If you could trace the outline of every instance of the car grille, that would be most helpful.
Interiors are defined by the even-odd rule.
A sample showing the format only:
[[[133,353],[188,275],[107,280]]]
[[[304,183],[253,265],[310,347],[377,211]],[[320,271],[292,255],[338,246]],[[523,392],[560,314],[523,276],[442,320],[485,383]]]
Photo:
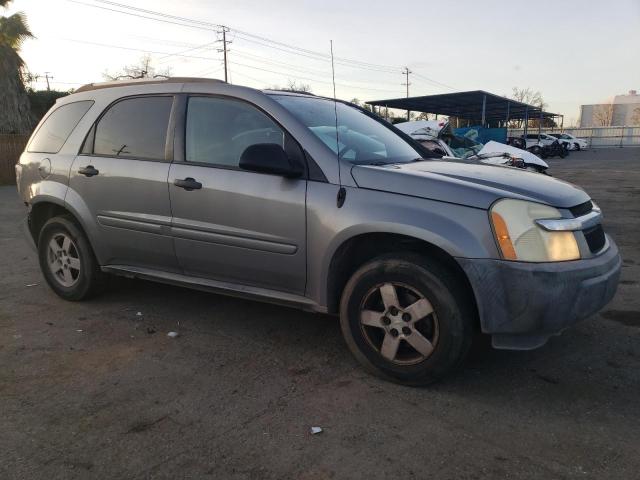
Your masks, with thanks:
[[[592,253],[595,253],[599,251],[604,247],[605,243],[605,236],[604,231],[601,224],[586,230],[583,230],[583,233],[587,242],[589,248]]]
[[[593,205],[591,201],[587,201],[587,202],[580,204],[569,209],[575,218],[576,217],[582,216],[592,211],[593,207]]]
[[[582,233],[583,233],[589,249],[591,253],[597,253],[604,247],[606,242],[605,235],[602,225],[596,225],[596,226],[583,230]],[[588,201],[570,208],[570,211],[576,218],[590,213],[593,209],[593,202]]]

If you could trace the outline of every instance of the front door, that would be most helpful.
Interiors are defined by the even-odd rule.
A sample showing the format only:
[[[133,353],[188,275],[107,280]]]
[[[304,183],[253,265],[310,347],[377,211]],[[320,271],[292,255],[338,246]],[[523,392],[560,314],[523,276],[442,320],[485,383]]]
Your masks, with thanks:
[[[92,239],[101,254],[102,263],[108,265],[124,265],[171,271],[179,271],[170,233],[171,212],[167,184],[170,160],[167,155],[166,140],[173,100],[173,96],[143,96],[123,99],[110,106],[93,127],[80,155],[75,158],[71,171],[69,195],[76,195],[84,204],[93,218],[96,231]]]
[[[293,179],[241,170],[238,165],[241,154],[250,144],[275,143],[290,148],[291,139],[276,122],[252,105],[243,101],[225,98],[191,96],[187,102],[184,162],[172,163],[169,174],[169,187],[173,217],[172,229],[178,261],[186,274],[218,280],[300,294],[304,293],[306,277],[306,179]]]

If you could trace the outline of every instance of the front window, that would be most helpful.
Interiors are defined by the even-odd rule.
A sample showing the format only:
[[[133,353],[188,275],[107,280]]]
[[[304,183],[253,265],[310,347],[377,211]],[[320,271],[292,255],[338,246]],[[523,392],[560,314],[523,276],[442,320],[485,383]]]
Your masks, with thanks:
[[[186,126],[186,161],[234,168],[238,168],[242,154],[248,146],[267,143],[276,144],[284,148],[285,133],[272,119],[248,103],[232,99],[209,97],[191,97],[188,104]]]
[[[422,155],[408,142],[380,121],[375,120],[360,110],[343,103],[321,98],[274,94],[273,98],[290,112],[341,158],[356,164],[378,164],[407,163],[418,158]]]

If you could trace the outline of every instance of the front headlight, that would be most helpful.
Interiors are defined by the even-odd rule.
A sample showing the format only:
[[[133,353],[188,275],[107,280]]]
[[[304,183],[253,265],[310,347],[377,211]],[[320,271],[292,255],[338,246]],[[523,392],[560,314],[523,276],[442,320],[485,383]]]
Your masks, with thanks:
[[[490,217],[494,234],[503,258],[507,260],[513,260],[529,262],[542,262],[576,260],[581,257],[573,231],[545,231],[534,222],[543,219],[557,219],[563,217],[557,209],[543,204],[519,200],[504,199],[495,202],[490,211]]]

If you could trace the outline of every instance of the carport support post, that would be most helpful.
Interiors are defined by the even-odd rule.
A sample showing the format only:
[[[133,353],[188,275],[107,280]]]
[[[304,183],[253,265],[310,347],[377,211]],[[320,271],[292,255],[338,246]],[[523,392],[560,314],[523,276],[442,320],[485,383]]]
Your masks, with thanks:
[[[486,94],[483,95],[482,112],[482,122],[481,120],[482,127],[485,127],[486,106]]]
[[[507,102],[506,117],[505,122],[505,126],[509,127],[508,126],[510,111],[510,102]]]
[[[563,125],[564,115],[561,115],[561,124],[560,129],[562,134],[564,132],[563,127]]]
[[[540,139],[542,125],[543,117],[542,103],[541,106],[539,118],[539,123],[538,136]]]
[[[526,138],[528,130],[528,104],[525,108],[524,128],[524,130],[523,134],[526,142]]]

